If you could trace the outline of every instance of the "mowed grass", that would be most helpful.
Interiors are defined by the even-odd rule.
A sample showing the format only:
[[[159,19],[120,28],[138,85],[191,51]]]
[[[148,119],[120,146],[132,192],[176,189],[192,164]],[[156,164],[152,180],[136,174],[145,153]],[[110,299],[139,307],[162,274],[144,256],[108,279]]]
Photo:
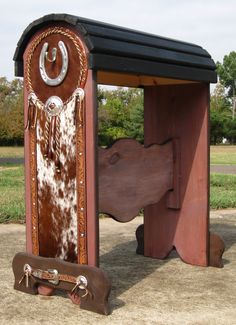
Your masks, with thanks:
[[[236,146],[230,145],[219,145],[215,146],[211,146],[210,149],[210,163],[214,165],[236,165]]]
[[[24,221],[25,217],[24,192],[24,170],[22,165],[15,166],[13,165],[7,165],[3,166],[0,166],[0,223],[13,222],[19,222]],[[210,181],[210,209],[232,208],[236,208],[236,175],[211,174]],[[236,164],[236,146],[211,146],[211,162],[217,164]],[[14,157],[19,158],[23,157],[23,147],[17,147],[11,148],[9,147],[0,147],[0,157]]]
[[[218,145],[216,146],[211,146],[210,151],[210,158],[211,164],[216,164],[223,165],[227,164],[236,165],[236,146],[226,145]],[[23,158],[24,154],[24,148],[22,147],[0,147],[0,158]]]
[[[24,171],[23,166],[6,167],[1,166],[0,169],[0,223],[15,222],[19,222],[25,220],[25,215],[24,192]]]
[[[23,158],[24,154],[24,147],[1,147],[0,145],[0,158]]]
[[[210,208],[213,209],[236,208],[236,175],[224,174],[217,174],[215,173],[210,175]]]

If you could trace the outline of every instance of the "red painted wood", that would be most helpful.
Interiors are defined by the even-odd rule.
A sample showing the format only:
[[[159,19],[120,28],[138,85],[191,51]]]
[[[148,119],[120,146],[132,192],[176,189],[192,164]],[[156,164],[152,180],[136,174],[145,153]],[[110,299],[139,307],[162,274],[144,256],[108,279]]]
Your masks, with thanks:
[[[86,136],[86,174],[87,196],[87,238],[88,260],[88,266],[98,266],[99,262],[99,232],[98,205],[97,172],[97,93],[96,72],[89,70],[86,84],[85,89],[85,108]]]
[[[180,193],[180,203],[181,209],[177,210],[167,208],[167,194],[159,203],[145,207],[144,220],[144,252],[145,256],[160,258],[165,258],[173,248],[175,246],[181,258],[186,262],[191,264],[204,266],[208,265],[209,235],[208,229],[209,209],[209,204],[208,200],[209,192],[209,179],[208,166],[209,160],[208,127],[209,87],[205,84],[190,84],[186,85],[178,85],[146,87],[144,103],[145,109],[144,117],[145,121],[145,146],[155,143],[162,143],[167,140],[173,138],[180,138],[180,172],[181,176]]]

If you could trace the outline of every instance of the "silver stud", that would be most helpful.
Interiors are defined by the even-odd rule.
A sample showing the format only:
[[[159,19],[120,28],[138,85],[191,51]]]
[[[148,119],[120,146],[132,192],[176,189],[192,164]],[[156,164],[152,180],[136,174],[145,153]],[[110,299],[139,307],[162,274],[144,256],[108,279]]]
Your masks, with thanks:
[[[84,211],[84,208],[82,207],[81,206],[80,211]]]
[[[83,184],[83,181],[81,179],[80,184]]]
[[[80,237],[84,237],[85,235],[86,234],[82,233],[81,232]]]
[[[79,152],[79,156],[82,156],[82,152]]]

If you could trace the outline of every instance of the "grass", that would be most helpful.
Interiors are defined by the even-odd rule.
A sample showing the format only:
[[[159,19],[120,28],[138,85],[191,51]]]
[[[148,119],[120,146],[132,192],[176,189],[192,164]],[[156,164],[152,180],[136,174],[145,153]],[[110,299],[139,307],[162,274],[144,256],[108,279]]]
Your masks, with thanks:
[[[16,222],[23,221],[25,217],[24,202],[24,175],[23,166],[8,167],[0,167],[0,194],[1,192],[0,201],[0,223],[12,222]],[[210,209],[236,208],[236,175],[211,174],[210,183],[211,184],[210,191]]]
[[[220,165],[236,165],[236,146],[222,145],[218,145],[216,146],[211,146],[210,151],[210,162],[211,164]]]
[[[0,223],[23,221],[25,217],[24,196],[24,173],[23,166],[19,165],[6,164],[6,165],[0,167]],[[236,175],[211,174],[210,183],[210,209],[231,208],[236,208]],[[211,164],[236,164],[236,146],[211,146]],[[0,157],[15,157],[19,158],[23,157],[23,147],[0,147]]]
[[[210,177],[210,208],[213,209],[234,208],[236,208],[236,175],[215,174],[211,174]]]
[[[222,165],[229,164],[236,164],[236,146],[222,145],[218,145],[216,146],[211,146],[211,154],[210,156],[211,164],[218,164]],[[24,152],[24,148],[22,147],[0,147],[0,158],[7,158],[9,157],[14,158],[23,158]]]
[[[14,222],[18,222],[24,220],[25,216],[24,195],[24,173],[23,166],[5,167],[5,166],[0,168],[0,194],[1,192],[0,199],[0,223]]]
[[[0,158],[23,158],[24,154],[24,147],[1,147],[0,145]]]

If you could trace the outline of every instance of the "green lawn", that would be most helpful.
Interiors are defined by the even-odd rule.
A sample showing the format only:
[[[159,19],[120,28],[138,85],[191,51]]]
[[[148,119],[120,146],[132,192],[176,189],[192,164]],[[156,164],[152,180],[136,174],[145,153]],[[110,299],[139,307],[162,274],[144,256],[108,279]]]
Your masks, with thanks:
[[[25,216],[24,197],[24,173],[23,166],[16,166],[14,167],[0,167],[0,194],[1,192],[0,199],[0,223],[7,222],[18,222],[24,220]]]
[[[24,154],[24,147],[1,147],[0,145],[0,158],[23,158]]]
[[[236,208],[236,175],[213,174],[212,174],[210,176],[210,208],[213,209],[232,208]]]
[[[236,146],[222,145],[216,146],[211,146],[210,151],[210,162],[211,164],[224,165],[236,165]]]
[[[4,166],[0,166],[0,223],[7,222],[16,222],[24,220],[25,211],[24,208],[24,173],[23,166],[6,165]],[[211,174],[210,201],[210,209],[231,208],[236,208],[236,175]],[[211,146],[211,163],[216,164],[236,164],[236,146]],[[23,157],[23,147],[0,147],[0,157],[16,157],[18,158]]]
[[[222,145],[219,145],[215,146],[211,146],[211,152],[210,156],[211,164],[236,164],[236,146]],[[18,158],[22,158],[24,154],[24,148],[22,147],[0,147],[0,158],[12,157]]]

